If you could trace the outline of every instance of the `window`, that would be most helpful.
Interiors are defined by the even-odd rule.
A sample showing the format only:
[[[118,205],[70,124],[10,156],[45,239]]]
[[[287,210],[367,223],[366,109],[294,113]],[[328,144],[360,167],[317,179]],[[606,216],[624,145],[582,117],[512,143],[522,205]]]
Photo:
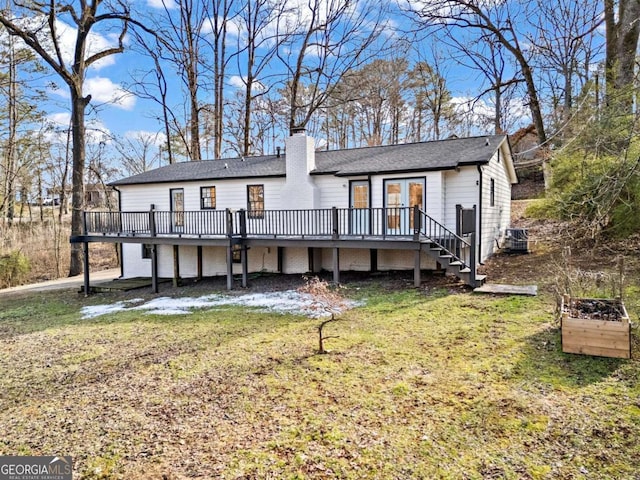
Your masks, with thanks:
[[[201,187],[200,189],[201,205],[201,209],[216,209],[216,186],[211,186],[209,187]]]
[[[247,185],[248,204],[247,209],[249,218],[264,218],[264,185]]]
[[[495,206],[495,181],[494,179],[490,179],[490,205],[491,207]]]
[[[142,259],[151,259],[152,257],[152,245],[150,244],[142,244]]]
[[[172,219],[171,232],[180,232],[183,230],[185,217],[184,214],[184,189],[170,189],[170,206],[172,213]]]
[[[237,244],[232,246],[232,262],[235,263],[241,263],[242,246]]]

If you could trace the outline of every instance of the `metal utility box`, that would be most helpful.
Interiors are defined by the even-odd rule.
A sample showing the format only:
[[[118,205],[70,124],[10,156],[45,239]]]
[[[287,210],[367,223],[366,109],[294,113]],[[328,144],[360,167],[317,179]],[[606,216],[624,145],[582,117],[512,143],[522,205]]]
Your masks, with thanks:
[[[504,247],[505,251],[512,253],[528,253],[528,229],[507,229],[505,233],[505,238]]]

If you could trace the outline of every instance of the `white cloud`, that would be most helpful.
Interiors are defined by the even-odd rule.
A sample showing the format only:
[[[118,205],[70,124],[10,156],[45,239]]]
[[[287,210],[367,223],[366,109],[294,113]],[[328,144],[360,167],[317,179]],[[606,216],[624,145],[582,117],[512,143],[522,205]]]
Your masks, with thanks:
[[[157,9],[174,9],[178,8],[178,7],[177,3],[173,0],[147,0],[147,6]]]
[[[461,96],[451,98],[451,100],[458,118],[471,129],[464,134],[483,134],[489,129],[493,128],[493,124],[495,116],[495,105],[492,98],[488,97],[487,100]],[[517,97],[512,99],[503,98],[502,110],[503,122],[503,127],[508,131],[531,122],[530,112],[523,99]]]
[[[243,30],[244,30],[239,19],[235,21],[228,21],[226,24],[226,29],[227,41],[232,40],[228,37],[236,38],[240,37]],[[213,33],[215,21],[214,22],[214,18],[208,18],[203,24],[201,33],[204,35],[208,35]],[[221,25],[222,19],[219,20],[219,25]]]
[[[110,79],[103,77],[93,77],[85,80],[84,85],[84,94],[91,94],[92,101],[111,104],[116,107],[121,109],[131,111],[135,105],[136,101],[136,97],[123,89],[120,85],[113,83]]]
[[[245,87],[245,83],[242,77],[241,77],[237,75],[232,75],[229,80],[229,84],[232,86],[240,89]]]
[[[75,45],[77,34],[77,29],[63,22],[56,20],[55,25],[58,37],[63,60],[69,65],[73,62]],[[104,36],[94,32],[90,32],[87,41],[87,51],[86,56],[89,57],[100,52],[117,46],[118,39],[117,35],[112,35]],[[90,68],[98,70],[111,65],[115,64],[116,59],[115,55],[110,55],[92,64]]]
[[[160,132],[155,132],[144,130],[129,130],[124,133],[124,137],[134,141],[138,140],[146,142],[153,144],[157,146],[164,146],[166,142],[166,138],[164,134]]]
[[[14,20],[20,27],[35,35],[39,41],[53,58],[57,58],[52,39],[51,30],[49,26],[47,17],[41,15],[36,16],[19,18]],[[77,28],[56,18],[54,25],[59,48],[62,60],[69,69],[72,64],[74,59],[75,45],[77,37]],[[106,35],[99,34],[94,31],[90,31],[87,39],[86,58],[111,48],[117,47],[119,37],[119,33],[110,33]],[[107,66],[115,64],[116,60],[116,55],[109,55],[90,65],[91,69],[99,70]],[[0,36],[2,40],[4,31]],[[21,41],[20,45],[25,45]]]
[[[63,144],[67,142],[67,133],[70,126],[70,112],[59,112],[48,115],[47,119],[51,127],[49,134],[45,136],[49,142]],[[86,139],[88,144],[110,143],[112,136],[108,128],[100,121],[96,119],[88,119],[85,124],[86,132]]]
[[[240,89],[244,90],[246,87],[246,78],[236,75],[234,75],[229,78],[229,82],[230,86]],[[264,84],[254,79],[252,87],[252,92],[256,94],[266,91]]]
[[[66,112],[61,112],[59,113],[50,114],[47,118],[53,125],[58,126],[69,127],[70,123],[70,113]]]

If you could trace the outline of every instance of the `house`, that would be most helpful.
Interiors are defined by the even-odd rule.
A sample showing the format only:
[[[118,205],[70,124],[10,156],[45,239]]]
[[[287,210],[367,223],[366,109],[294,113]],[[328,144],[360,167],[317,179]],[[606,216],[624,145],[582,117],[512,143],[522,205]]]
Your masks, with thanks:
[[[118,198],[116,192],[113,188],[100,183],[87,183],[85,186],[85,205],[89,207],[98,208],[102,208],[107,207],[112,208],[117,205]]]
[[[285,154],[173,164],[113,182],[112,186],[119,192],[120,212],[85,212],[85,233],[70,240],[84,244],[87,258],[91,241],[121,243],[122,277],[151,276],[157,289],[157,277],[181,278],[226,275],[228,288],[233,288],[235,274],[241,274],[244,286],[249,272],[303,273],[330,270],[338,283],[340,271],[414,270],[415,285],[420,285],[421,271],[445,269],[473,286],[483,281],[476,273],[476,266],[493,253],[510,222],[511,185],[517,182],[509,143],[505,134],[387,146],[316,152],[313,139],[300,130],[286,140]],[[85,267],[85,288],[88,293],[89,273]]]

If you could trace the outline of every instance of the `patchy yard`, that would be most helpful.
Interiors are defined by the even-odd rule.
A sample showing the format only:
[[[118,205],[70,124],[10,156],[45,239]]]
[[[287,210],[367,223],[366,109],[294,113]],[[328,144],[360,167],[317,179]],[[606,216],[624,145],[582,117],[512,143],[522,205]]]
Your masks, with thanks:
[[[195,310],[191,315],[155,315],[132,309],[84,319],[80,310],[87,300],[68,293],[4,299],[0,317],[0,454],[72,454],[78,478],[637,478],[640,461],[640,368],[637,360],[625,361],[561,354],[550,298],[484,297],[440,287],[420,291],[399,289],[380,283],[352,285],[347,294],[366,304],[344,313],[344,320],[328,327],[340,338],[329,340],[330,355],[315,355],[317,321],[300,315],[271,313],[234,305]],[[92,304],[110,304],[123,299],[109,293],[88,299]]]
[[[495,282],[539,283],[541,297],[496,297],[475,295],[443,278],[428,279],[420,290],[409,288],[412,279],[392,276],[350,282],[344,294],[362,304],[344,313],[341,321],[328,326],[330,354],[316,355],[318,320],[301,314],[304,301],[291,312],[277,313],[255,304],[232,305],[240,299],[269,299],[279,307],[291,303],[287,293],[270,293],[278,283],[239,293],[218,305],[204,304],[203,296],[219,300],[228,298],[211,294],[223,288],[202,284],[161,293],[182,299],[164,300],[150,294],[101,294],[86,299],[70,291],[0,298],[0,455],[72,455],[76,479],[114,478],[345,479],[636,479],[640,478],[640,347],[635,327],[632,361],[562,354],[555,311],[553,267],[560,247],[541,243],[527,256],[498,256],[484,267]],[[640,286],[633,251],[628,256],[625,302],[634,323],[640,311]],[[598,269],[607,267],[601,255],[590,261],[584,253],[573,261]],[[190,309],[167,311],[147,308],[160,305]],[[296,287],[289,279],[281,281],[281,291]]]

